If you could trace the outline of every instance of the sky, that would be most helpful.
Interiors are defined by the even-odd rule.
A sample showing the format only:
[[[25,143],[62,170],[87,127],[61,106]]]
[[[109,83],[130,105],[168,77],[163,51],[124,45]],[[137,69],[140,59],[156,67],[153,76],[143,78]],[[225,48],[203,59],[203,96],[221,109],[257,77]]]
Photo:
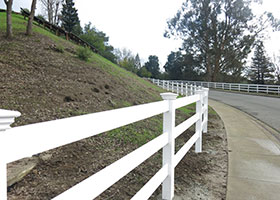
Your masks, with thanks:
[[[179,40],[169,39],[162,37],[167,26],[167,21],[173,17],[181,6],[184,0],[75,0],[75,6],[78,10],[80,20],[82,26],[86,23],[90,22],[99,30],[105,32],[108,37],[109,35],[109,43],[116,48],[126,48],[132,51],[136,56],[137,52],[143,62],[147,62],[149,55],[155,55],[159,57],[161,67],[166,63],[167,57],[171,51],[177,51],[181,43]],[[275,17],[280,18],[280,0],[263,0],[263,5],[253,7],[253,11],[256,13],[260,13],[266,10],[273,13]],[[280,54],[280,47],[279,43],[280,37],[280,32],[276,33],[269,32],[270,36],[265,43],[266,49],[269,55],[276,53]],[[13,8],[15,11],[19,11],[19,7],[30,8],[32,0],[14,0]],[[39,2],[36,13],[43,13]],[[5,8],[3,0],[0,0],[0,8]]]

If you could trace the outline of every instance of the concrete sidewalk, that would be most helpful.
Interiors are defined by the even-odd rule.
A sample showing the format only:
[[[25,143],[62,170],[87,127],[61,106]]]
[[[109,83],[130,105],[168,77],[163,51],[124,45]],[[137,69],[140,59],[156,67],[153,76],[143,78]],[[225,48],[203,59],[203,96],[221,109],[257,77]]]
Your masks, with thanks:
[[[227,190],[227,200],[280,200],[280,143],[272,134],[280,134],[263,123],[244,113],[234,108],[219,102],[211,100],[209,100],[209,105],[219,114],[223,121],[226,129],[228,142],[229,162]]]

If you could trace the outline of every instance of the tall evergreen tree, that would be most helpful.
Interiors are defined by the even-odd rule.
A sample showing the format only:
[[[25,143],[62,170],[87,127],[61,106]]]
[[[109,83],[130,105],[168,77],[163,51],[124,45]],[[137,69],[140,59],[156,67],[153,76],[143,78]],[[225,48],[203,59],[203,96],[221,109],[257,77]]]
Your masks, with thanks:
[[[158,57],[154,55],[150,55],[148,59],[149,59],[148,62],[145,63],[144,67],[150,72],[151,72],[153,78],[157,78],[159,75],[160,74],[159,61]]]
[[[254,52],[254,56],[252,59],[252,64],[249,70],[249,76],[252,81],[257,84],[263,84],[266,82],[273,80],[273,74],[272,76],[273,71],[272,64],[267,57],[266,54],[263,43],[264,42],[258,41]]]
[[[250,51],[257,33],[257,29],[253,30],[251,24],[252,24],[253,16],[250,6],[251,1],[243,0],[185,0],[181,10],[179,10],[175,17],[168,22],[168,29],[165,34],[166,37],[177,36],[183,40],[183,50],[191,54],[198,62],[200,69],[204,71],[209,81],[218,81],[220,76],[224,74],[235,74],[240,76],[242,72],[244,63]]]
[[[79,26],[80,22],[79,18],[78,17],[78,12],[76,8],[73,6],[75,5],[73,1],[74,0],[65,0],[65,3],[63,4],[63,8],[61,13],[62,17],[62,26],[66,31],[71,32],[73,31],[75,26]]]

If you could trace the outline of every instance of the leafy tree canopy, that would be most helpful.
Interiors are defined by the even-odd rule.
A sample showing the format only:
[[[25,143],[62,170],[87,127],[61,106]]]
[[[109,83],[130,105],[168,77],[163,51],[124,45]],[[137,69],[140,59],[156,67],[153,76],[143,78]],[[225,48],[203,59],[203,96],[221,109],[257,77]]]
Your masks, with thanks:
[[[105,33],[101,31],[98,31],[94,26],[93,28],[91,22],[87,23],[89,24],[85,24],[85,25],[81,35],[80,33],[80,38],[81,38],[96,48],[102,56],[115,63],[116,62],[116,58],[114,54],[113,55],[114,47],[110,45],[109,44],[109,37],[107,37]]]
[[[153,78],[157,78],[160,74],[159,61],[158,57],[154,55],[150,55],[148,59],[149,59],[148,62],[145,63],[144,67],[150,72],[151,72]]]
[[[165,34],[166,37],[176,36],[182,39],[183,41],[182,49],[190,54],[197,62],[199,69],[206,74],[206,78],[210,81],[218,81],[223,74],[228,74],[238,76],[242,75],[243,65],[247,57],[250,52],[256,36],[261,31],[254,25],[253,27],[253,15],[250,6],[251,1],[243,0],[186,0],[182,7],[175,16],[168,23],[168,28]]]

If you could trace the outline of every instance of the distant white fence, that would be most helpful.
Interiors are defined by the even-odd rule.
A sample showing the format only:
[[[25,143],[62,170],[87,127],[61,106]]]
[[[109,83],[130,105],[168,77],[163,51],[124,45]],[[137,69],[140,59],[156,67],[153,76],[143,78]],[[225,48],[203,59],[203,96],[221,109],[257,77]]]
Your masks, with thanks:
[[[230,83],[210,82],[193,81],[177,80],[166,80],[150,79],[152,82],[161,86],[164,85],[164,87],[171,87],[172,83],[176,86],[177,83],[182,84],[187,84],[187,87],[192,88],[190,87],[196,86],[200,86],[208,88],[219,89],[233,91],[245,92],[250,93],[258,93],[269,94],[280,95],[280,85],[270,85],[252,84],[248,84]]]
[[[208,108],[208,89],[201,89],[196,91],[193,95],[176,99],[177,94],[171,93],[162,93],[161,95],[164,100],[157,102],[91,114],[28,125],[12,128],[9,127],[14,121],[14,117],[19,117],[21,113],[14,111],[0,110],[0,199],[3,200],[7,199],[7,171],[6,167],[7,163],[67,144],[92,136],[163,113],[163,132],[161,135],[132,152],[66,191],[54,198],[56,200],[67,200],[71,199],[90,200],[96,197],[155,153],[163,148],[163,163],[162,167],[142,188],[132,199],[135,200],[141,200],[148,199],[151,194],[162,184],[162,199],[171,200],[174,195],[174,169],[179,162],[195,143],[195,152],[202,152],[202,132],[207,132]],[[196,103],[196,113],[181,124],[175,127],[175,109],[194,103],[195,103]],[[195,123],[195,133],[175,155],[175,139]],[[12,146],[17,148],[9,148]]]

